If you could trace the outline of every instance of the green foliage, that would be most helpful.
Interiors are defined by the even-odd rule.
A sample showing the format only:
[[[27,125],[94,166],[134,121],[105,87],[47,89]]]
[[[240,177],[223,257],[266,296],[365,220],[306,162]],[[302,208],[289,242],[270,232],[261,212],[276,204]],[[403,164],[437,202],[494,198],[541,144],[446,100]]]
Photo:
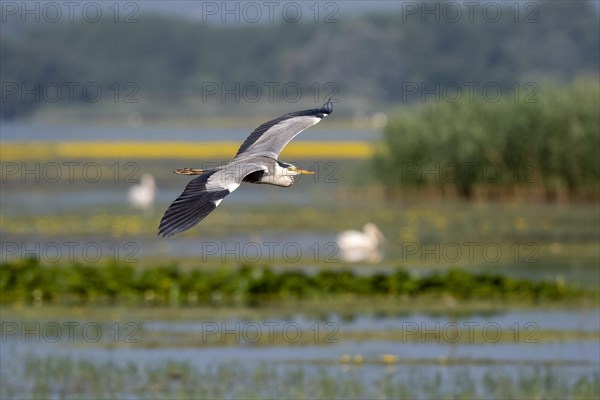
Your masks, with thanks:
[[[384,146],[373,159],[381,182],[392,187],[425,186],[452,187],[465,197],[471,196],[476,187],[498,187],[511,188],[522,186],[541,188],[551,197],[561,190],[574,195],[580,191],[597,190],[600,179],[599,149],[600,137],[600,97],[599,80],[579,80],[567,87],[545,87],[537,102],[515,101],[511,99],[498,102],[472,101],[465,97],[454,103],[443,102],[401,111],[386,127],[384,133]]]
[[[339,271],[325,270],[312,274],[299,270],[275,272],[269,268],[256,268],[245,265],[237,269],[196,269],[184,271],[175,266],[159,266],[137,270],[132,265],[110,263],[104,266],[75,264],[69,265],[42,265],[33,259],[0,264],[0,303],[9,304],[17,302],[63,304],[114,304],[118,302],[152,305],[184,304],[188,305],[207,304],[234,304],[257,305],[285,300],[324,299],[339,296],[385,296],[393,298],[397,296],[448,295],[460,300],[488,299],[493,300],[555,301],[584,296],[586,292],[572,288],[567,288],[559,282],[535,282],[484,273],[476,274],[456,269],[443,273],[435,273],[420,277],[411,275],[401,268],[389,273],[361,274],[345,270]]]

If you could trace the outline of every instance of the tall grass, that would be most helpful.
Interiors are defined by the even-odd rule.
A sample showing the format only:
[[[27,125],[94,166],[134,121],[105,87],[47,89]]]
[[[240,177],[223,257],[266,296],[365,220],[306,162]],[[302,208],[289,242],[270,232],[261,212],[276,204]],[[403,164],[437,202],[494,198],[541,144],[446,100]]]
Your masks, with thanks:
[[[538,94],[531,97],[531,91],[509,99],[505,96],[498,103],[464,96],[457,102],[443,102],[400,110],[384,130],[383,146],[373,158],[381,183],[396,188],[419,187],[434,187],[443,191],[448,189],[466,197],[471,197],[476,189],[500,189],[509,193],[519,187],[534,188],[552,199],[562,192],[571,195],[597,191],[600,180],[599,146],[600,140],[600,92],[598,80],[579,80],[568,86],[542,86]]]

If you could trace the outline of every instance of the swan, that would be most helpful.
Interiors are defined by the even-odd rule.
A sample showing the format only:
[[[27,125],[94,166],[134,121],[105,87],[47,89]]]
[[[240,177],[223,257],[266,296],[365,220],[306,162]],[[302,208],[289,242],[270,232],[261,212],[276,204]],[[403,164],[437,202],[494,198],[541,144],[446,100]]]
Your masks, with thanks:
[[[150,174],[143,174],[140,179],[139,183],[130,188],[128,195],[129,200],[130,204],[136,207],[141,208],[149,208],[153,203],[156,195],[157,189],[156,183],[154,177]]]
[[[366,223],[361,231],[351,230],[341,232],[337,237],[336,242],[338,246],[342,260],[348,262],[366,261],[375,263],[381,261],[382,255],[381,247],[385,241],[385,237],[374,223]]]

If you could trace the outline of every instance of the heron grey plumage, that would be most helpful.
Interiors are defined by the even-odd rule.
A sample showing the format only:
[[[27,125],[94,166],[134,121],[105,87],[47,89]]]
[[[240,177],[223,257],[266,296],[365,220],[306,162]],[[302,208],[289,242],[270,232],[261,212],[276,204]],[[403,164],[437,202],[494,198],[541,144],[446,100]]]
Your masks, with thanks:
[[[189,229],[200,222],[216,208],[224,198],[240,186],[242,182],[288,187],[292,185],[297,175],[313,173],[277,160],[281,151],[298,134],[319,122],[333,111],[333,103],[329,100],[320,108],[289,113],[267,122],[255,129],[242,144],[233,160],[217,168],[207,169],[184,168],[176,170],[177,174],[192,175],[201,175],[188,183],[184,191],[169,207],[162,218],[159,227],[159,235],[166,238]]]

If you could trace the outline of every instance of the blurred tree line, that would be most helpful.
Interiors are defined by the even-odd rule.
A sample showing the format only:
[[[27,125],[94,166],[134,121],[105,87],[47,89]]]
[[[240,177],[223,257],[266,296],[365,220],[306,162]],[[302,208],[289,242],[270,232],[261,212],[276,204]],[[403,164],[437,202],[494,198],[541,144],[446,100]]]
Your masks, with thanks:
[[[564,193],[569,197],[598,196],[600,180],[600,82],[596,79],[581,79],[568,86],[544,85],[542,97],[526,100],[527,94],[521,93],[519,102],[509,98],[497,102],[485,101],[470,101],[466,97],[454,103],[442,102],[400,110],[384,129],[384,146],[373,159],[376,175],[387,188],[427,187],[471,198],[479,188],[489,195],[514,197],[515,191],[525,188],[551,200]]]
[[[511,90],[517,82],[537,82],[543,79],[566,82],[581,74],[597,73],[600,42],[598,31],[598,9],[588,2],[540,2],[536,18],[529,22],[506,17],[495,23],[483,20],[478,12],[474,22],[465,17],[456,22],[415,17],[406,18],[400,13],[373,15],[355,15],[331,24],[296,23],[221,25],[157,15],[141,15],[139,23],[123,24],[105,20],[95,23],[32,24],[24,29],[4,29],[0,41],[0,61],[2,88],[1,118],[25,117],[47,102],[37,100],[32,91],[42,95],[48,84],[57,83],[67,92],[66,82],[96,83],[108,94],[102,99],[110,101],[120,89],[119,98],[134,94],[151,111],[151,104],[177,106],[191,99],[201,99],[207,83],[226,83],[229,89],[236,83],[295,82],[302,84],[305,97],[315,97],[314,89],[307,89],[317,81],[321,86],[317,102],[332,93],[343,102],[346,114],[357,110],[372,112],[396,104],[422,101],[422,93],[439,84],[474,82],[493,82],[505,90]],[[73,93],[73,99],[63,93],[60,102],[91,103],[79,86]],[[503,15],[512,15],[509,9],[513,3],[507,1]],[[132,88],[123,87],[128,81],[137,84]],[[276,97],[283,96],[279,86],[275,92]],[[329,81],[335,85],[324,88]]]

